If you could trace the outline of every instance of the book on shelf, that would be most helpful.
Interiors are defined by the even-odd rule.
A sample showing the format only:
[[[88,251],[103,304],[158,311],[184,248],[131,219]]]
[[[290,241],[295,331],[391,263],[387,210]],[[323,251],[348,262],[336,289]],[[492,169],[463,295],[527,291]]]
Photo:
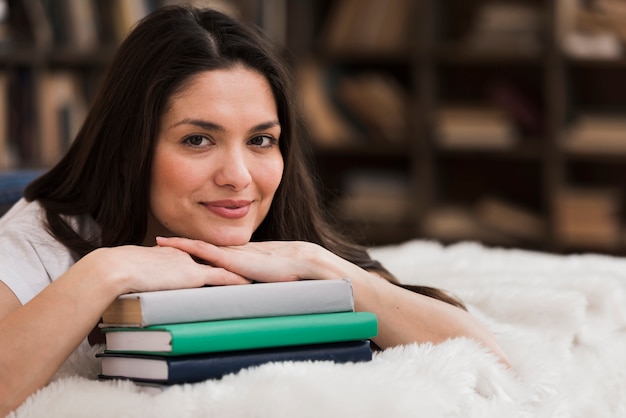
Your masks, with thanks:
[[[545,234],[546,228],[545,222],[539,215],[528,209],[504,199],[493,196],[485,196],[477,201],[475,208],[476,216],[480,223],[492,229],[512,237],[530,241],[540,241]]]
[[[542,44],[541,37],[544,25],[542,10],[537,6],[530,4],[504,3],[494,3],[480,5],[471,24],[471,29],[466,36],[465,45],[474,50],[482,52],[534,54],[541,50]]]
[[[449,204],[438,206],[427,213],[422,224],[422,232],[428,238],[440,240],[446,242],[454,242],[462,240],[476,240],[481,242],[502,244],[503,245],[514,245],[518,242],[507,234],[492,228],[485,228],[472,208],[462,205]]]
[[[336,205],[338,210],[338,214],[344,219],[371,224],[393,224],[399,221],[408,219],[412,208],[412,202],[410,198],[406,196],[350,195],[346,195],[337,199]]]
[[[339,312],[333,313],[294,315],[237,319],[213,321],[156,325],[140,328],[102,328],[105,335],[106,352],[127,352],[174,356],[277,347],[371,339],[377,335],[377,319],[375,314],[368,312]]]
[[[347,112],[363,126],[368,137],[393,143],[404,142],[408,129],[408,122],[407,118],[408,100],[404,88],[393,77],[377,72],[366,72],[356,75],[344,75],[340,77],[337,86],[337,97],[343,104]]]
[[[137,381],[167,384],[191,383],[210,379],[218,379],[228,374],[235,373],[243,369],[272,362],[301,361],[331,361],[336,363],[359,362],[371,361],[372,353],[369,340],[356,340],[344,342],[246,350],[173,357],[125,354],[127,353],[100,353],[96,356],[101,359],[102,372],[100,378],[109,379],[124,378]]]
[[[518,136],[514,123],[503,111],[495,107],[488,106],[456,105],[449,105],[439,109],[436,114],[434,130],[436,140],[443,148],[458,149],[509,149],[517,144]]]
[[[392,224],[404,219],[408,219],[411,213],[412,204],[409,181],[406,174],[401,172],[381,170],[352,170],[342,175],[342,188],[346,192],[341,196],[337,198],[336,205],[338,212],[341,217],[349,220],[374,224]]]
[[[87,112],[87,104],[82,94],[78,75],[70,71],[57,71],[53,72],[44,72],[39,76],[38,87],[39,118],[41,135],[40,154],[40,163],[45,166],[51,166],[58,162],[69,147],[83,122]]]
[[[626,38],[626,29],[624,29],[624,4],[622,0],[580,1],[561,0],[556,3],[556,35],[560,47],[569,57],[588,59],[617,59],[623,55],[623,45]]]
[[[48,24],[53,30],[55,43],[59,46],[67,47],[81,51],[89,51],[98,48],[100,41],[100,28],[96,5],[96,0],[84,1],[86,0],[45,0]]]
[[[16,48],[31,44],[45,47],[45,45],[39,45],[39,29],[45,29],[37,27],[37,23],[36,16],[32,16],[31,9],[33,5],[37,8],[41,0],[22,0],[20,1],[4,1],[0,2],[0,11],[2,22],[2,38],[0,41],[3,47]]]
[[[359,12],[364,9],[361,0],[341,0],[334,3],[332,8],[328,16],[323,23],[322,36],[326,48],[332,51],[345,51],[351,48],[351,44],[354,39],[354,30],[359,21]]]
[[[568,151],[573,152],[596,153],[600,154],[605,153],[626,153],[626,115],[607,112],[605,113],[594,113],[588,112],[578,116],[567,130],[563,140],[564,148]]]
[[[31,36],[35,46],[42,50],[48,49],[52,46],[55,39],[53,27],[48,17],[48,13],[46,7],[50,1],[40,0],[23,0],[22,5],[27,24],[25,30],[31,31]],[[15,12],[15,2],[12,7],[14,8],[8,13]],[[60,7],[58,3],[56,7]]]
[[[411,21],[411,12],[412,2],[408,0],[389,0],[385,1],[373,0],[342,0],[334,3],[323,25],[321,38],[325,48],[334,53],[354,52],[359,53],[395,53],[402,52],[409,37],[409,32]]]
[[[566,187],[557,193],[555,201],[555,231],[560,243],[566,246],[575,247],[583,247],[609,249],[616,249],[621,245],[622,229],[620,217],[621,209],[621,194],[617,189],[601,188]]]
[[[351,282],[347,279],[340,280],[306,280],[283,282],[260,283],[232,286],[216,286],[188,289],[182,289],[132,293],[119,296],[103,313],[103,326],[145,327],[151,325],[230,319],[301,314],[348,312],[354,310],[354,298]]]
[[[356,169],[347,170],[343,173],[341,178],[342,188],[352,195],[369,195],[385,197],[400,196],[406,196],[410,194],[410,183],[407,173],[401,170],[389,169],[364,169],[354,168]]]
[[[65,0],[66,5],[65,12],[67,24],[70,31],[72,42],[71,44],[73,48],[89,51],[97,49],[101,42],[100,28],[96,5],[94,1],[74,0]]]
[[[361,138],[372,142],[399,144],[405,142],[409,123],[408,118],[409,97],[404,86],[394,77],[382,71],[370,70],[356,73],[337,67],[322,68],[320,64],[308,63],[299,68],[299,80],[303,94],[302,103],[304,114],[314,138],[324,145],[343,145],[351,142],[358,144]]]
[[[342,177],[342,188],[346,192],[336,200],[336,205],[339,215],[346,219],[369,223],[384,224],[394,223],[402,219],[406,219],[410,216],[412,205],[410,184],[406,174],[401,172],[381,170],[352,170],[345,173]]]
[[[10,37],[10,17],[8,4],[9,0],[0,0],[0,45],[4,46],[9,41]]]
[[[148,0],[111,0],[111,6],[113,9],[113,29],[118,42],[121,42],[135,25],[138,21],[146,16],[155,9],[156,5],[154,1]]]
[[[313,141],[320,146],[331,147],[348,145],[354,142],[357,132],[343,116],[339,111],[329,93],[329,88],[327,80],[328,75],[321,65],[313,61],[307,61],[298,67],[297,78],[300,91],[302,113]]]

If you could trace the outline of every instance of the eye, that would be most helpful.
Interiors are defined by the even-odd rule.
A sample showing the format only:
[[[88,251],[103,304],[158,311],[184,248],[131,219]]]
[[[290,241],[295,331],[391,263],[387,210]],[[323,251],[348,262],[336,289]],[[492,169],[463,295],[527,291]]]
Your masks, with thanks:
[[[249,140],[249,144],[260,147],[261,148],[269,148],[276,144],[277,142],[278,141],[271,136],[265,135],[259,135],[254,137]]]
[[[210,140],[206,137],[201,135],[192,135],[187,137],[186,137],[183,142],[184,143],[190,145],[188,146],[197,147],[203,147],[211,144]]]

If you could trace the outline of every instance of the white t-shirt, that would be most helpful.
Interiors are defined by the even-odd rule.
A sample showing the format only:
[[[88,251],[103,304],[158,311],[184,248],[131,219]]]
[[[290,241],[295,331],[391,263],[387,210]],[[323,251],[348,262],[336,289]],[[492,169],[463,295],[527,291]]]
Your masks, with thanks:
[[[0,220],[0,280],[12,290],[23,305],[40,292],[49,284],[67,271],[75,262],[68,249],[54,238],[46,229],[45,214],[42,207],[37,201],[31,203],[21,198]],[[71,226],[82,236],[87,236],[96,226],[95,222],[90,218],[86,216],[79,218],[74,217],[69,219]]]

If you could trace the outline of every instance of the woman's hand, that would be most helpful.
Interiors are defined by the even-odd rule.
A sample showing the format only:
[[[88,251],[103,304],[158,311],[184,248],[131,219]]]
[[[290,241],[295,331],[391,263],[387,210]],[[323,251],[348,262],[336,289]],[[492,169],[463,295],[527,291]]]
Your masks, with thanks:
[[[200,287],[204,285],[219,285],[246,284],[252,281],[238,274],[218,266],[206,265],[195,261],[187,252],[171,247],[161,247],[122,246],[118,247],[97,249],[81,260],[76,265],[85,264],[90,265],[92,275],[100,277],[112,276],[120,285],[116,294],[133,292]]]
[[[279,281],[291,281],[303,279],[339,279],[347,276],[346,268],[354,268],[355,266],[340,258],[318,245],[312,243],[296,241],[279,241],[251,242],[241,246],[219,247],[202,241],[183,238],[167,238],[157,237],[158,246],[175,248],[202,259],[210,264],[249,279],[262,282]]]

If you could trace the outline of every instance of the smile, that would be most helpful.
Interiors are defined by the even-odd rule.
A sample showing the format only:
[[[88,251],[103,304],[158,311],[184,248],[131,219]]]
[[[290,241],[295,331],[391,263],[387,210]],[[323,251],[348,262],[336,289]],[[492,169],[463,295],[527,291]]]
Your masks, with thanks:
[[[204,202],[204,206],[212,213],[220,217],[230,219],[236,219],[244,217],[248,214],[251,206],[252,201],[239,201],[226,200],[222,201],[217,201],[205,203]]]

